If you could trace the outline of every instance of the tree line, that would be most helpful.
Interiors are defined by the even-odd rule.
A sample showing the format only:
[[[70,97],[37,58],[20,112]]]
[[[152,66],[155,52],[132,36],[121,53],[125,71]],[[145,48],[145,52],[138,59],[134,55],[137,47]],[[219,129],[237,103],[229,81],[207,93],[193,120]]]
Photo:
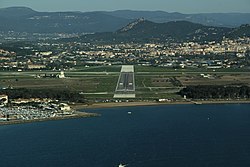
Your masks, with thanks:
[[[214,85],[199,85],[197,86],[187,86],[187,87],[182,89],[179,93],[180,95],[184,96],[184,94],[187,98],[200,99],[224,99],[231,98],[229,99],[246,98],[250,98],[250,87],[246,86],[232,86]]]
[[[67,90],[63,90],[47,89],[33,89],[21,88],[19,89],[2,89],[0,90],[0,94],[4,94],[8,95],[9,99],[14,99],[23,98],[27,99],[32,98],[47,98],[54,99],[62,101],[77,102],[85,102],[85,97],[77,92],[75,92]]]

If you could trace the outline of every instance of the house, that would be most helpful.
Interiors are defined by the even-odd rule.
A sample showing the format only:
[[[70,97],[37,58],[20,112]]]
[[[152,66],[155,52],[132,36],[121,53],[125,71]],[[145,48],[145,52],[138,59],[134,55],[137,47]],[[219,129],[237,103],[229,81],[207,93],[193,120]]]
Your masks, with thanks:
[[[58,78],[63,79],[61,78],[65,78],[65,76],[64,71],[61,71],[59,75],[58,73]]]
[[[0,95],[0,105],[4,105],[8,104],[8,96],[6,95]]]
[[[67,104],[65,103],[61,103],[59,106],[61,111],[66,112],[67,112],[71,111],[71,107]]]

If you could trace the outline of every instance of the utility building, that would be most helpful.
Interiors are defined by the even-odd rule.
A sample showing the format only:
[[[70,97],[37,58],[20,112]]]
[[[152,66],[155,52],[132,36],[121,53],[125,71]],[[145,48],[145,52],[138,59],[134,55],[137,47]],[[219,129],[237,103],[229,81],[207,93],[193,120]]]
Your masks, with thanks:
[[[4,105],[8,104],[8,96],[6,95],[0,95],[0,105]]]

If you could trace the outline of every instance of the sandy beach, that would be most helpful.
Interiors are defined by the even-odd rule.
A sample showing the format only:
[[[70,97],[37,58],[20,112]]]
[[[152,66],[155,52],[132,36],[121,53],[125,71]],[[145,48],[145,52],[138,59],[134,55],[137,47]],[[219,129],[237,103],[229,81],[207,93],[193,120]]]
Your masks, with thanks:
[[[163,105],[168,105],[187,104],[194,104],[198,105],[203,104],[241,104],[250,103],[250,100],[210,100],[208,101],[183,101],[165,102],[144,102],[146,101],[138,102],[116,102],[98,103],[94,103],[89,105],[83,104],[79,104],[71,105],[72,108],[76,110],[85,109],[105,108],[121,107],[138,106],[144,106]]]

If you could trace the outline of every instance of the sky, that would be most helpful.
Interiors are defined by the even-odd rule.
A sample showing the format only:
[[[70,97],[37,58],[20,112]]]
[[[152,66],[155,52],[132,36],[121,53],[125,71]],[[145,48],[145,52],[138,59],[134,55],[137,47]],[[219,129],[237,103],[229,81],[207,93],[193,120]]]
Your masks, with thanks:
[[[35,10],[40,11],[80,11],[84,12],[89,11],[109,11],[129,9],[130,10],[147,10],[154,11],[158,10],[170,12],[193,13],[224,13],[231,12],[250,13],[250,0],[0,0],[0,8],[10,7],[17,6],[22,6],[29,7]]]

